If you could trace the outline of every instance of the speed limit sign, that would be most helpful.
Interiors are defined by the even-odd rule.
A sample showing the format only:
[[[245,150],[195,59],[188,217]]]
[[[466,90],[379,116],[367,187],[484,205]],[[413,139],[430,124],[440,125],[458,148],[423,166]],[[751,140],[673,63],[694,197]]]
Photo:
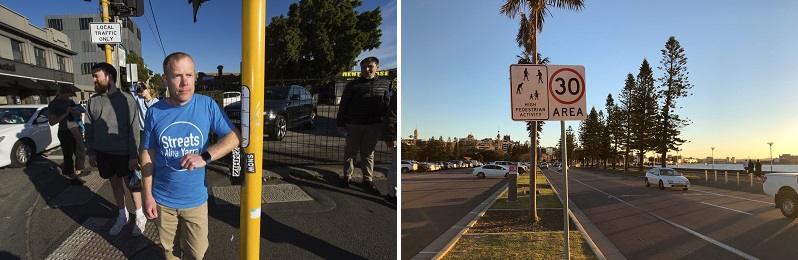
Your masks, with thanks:
[[[584,120],[588,117],[586,116],[585,79],[585,71],[584,66],[552,65],[547,66],[549,74],[548,86],[549,102],[549,116],[548,120]]]

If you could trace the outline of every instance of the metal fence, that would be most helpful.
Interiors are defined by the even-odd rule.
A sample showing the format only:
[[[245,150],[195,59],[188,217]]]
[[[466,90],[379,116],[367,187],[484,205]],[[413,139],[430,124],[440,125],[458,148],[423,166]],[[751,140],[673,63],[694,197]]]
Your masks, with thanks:
[[[318,91],[311,91],[317,101],[317,112],[313,129],[306,129],[302,127],[288,130],[283,140],[275,141],[270,140],[264,134],[263,157],[264,163],[268,165],[305,165],[328,164],[343,164],[345,138],[337,133],[335,120],[339,107],[332,102],[318,103]],[[382,140],[376,145],[374,163],[390,163],[390,151]],[[203,91],[198,93],[210,96],[222,105],[222,91]],[[360,161],[359,154],[355,161]]]

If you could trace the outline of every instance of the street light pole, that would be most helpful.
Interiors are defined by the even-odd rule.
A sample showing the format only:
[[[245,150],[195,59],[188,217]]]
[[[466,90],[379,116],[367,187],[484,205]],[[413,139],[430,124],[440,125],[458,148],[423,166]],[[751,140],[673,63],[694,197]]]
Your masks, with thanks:
[[[712,153],[711,159],[712,161],[712,169],[714,172],[714,151],[715,147],[711,147]]]
[[[772,149],[772,145],[775,143],[773,142],[768,142],[767,144],[769,145],[770,149],[770,161],[771,167],[770,171],[773,172],[773,164]]]

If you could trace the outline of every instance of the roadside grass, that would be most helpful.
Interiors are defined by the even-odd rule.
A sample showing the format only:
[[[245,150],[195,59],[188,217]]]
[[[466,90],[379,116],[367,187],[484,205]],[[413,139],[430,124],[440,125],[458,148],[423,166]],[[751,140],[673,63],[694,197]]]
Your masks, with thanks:
[[[486,234],[465,235],[461,237],[457,243],[442,259],[559,259],[564,259],[564,243],[563,232],[526,232],[524,233]],[[570,259],[598,259],[593,253],[579,231],[573,231],[569,233],[569,251]]]
[[[517,183],[518,183],[517,194],[517,202],[511,202],[507,201],[508,197],[509,188],[500,195],[490,209],[529,209],[530,200],[529,189],[529,174],[519,176]],[[541,192],[536,198],[538,208],[562,208],[562,204],[550,186],[550,185],[543,174],[536,174],[536,180],[538,188],[536,189]]]

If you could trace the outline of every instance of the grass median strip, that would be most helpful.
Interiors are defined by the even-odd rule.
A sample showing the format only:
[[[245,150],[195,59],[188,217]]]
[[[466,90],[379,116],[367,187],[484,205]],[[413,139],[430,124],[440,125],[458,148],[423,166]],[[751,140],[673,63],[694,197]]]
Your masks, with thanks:
[[[533,232],[493,234],[480,234],[466,235],[462,236],[455,246],[442,258],[445,259],[556,259],[563,259],[564,250],[563,233],[561,232]],[[579,232],[570,232],[569,239],[569,250],[571,259],[597,259],[584,240]]]
[[[564,252],[562,204],[557,197],[546,178],[541,174],[536,175],[537,190],[541,192],[537,196],[538,216],[541,220],[534,223],[529,215],[529,205],[530,199],[529,192],[529,174],[518,176],[518,194],[516,202],[507,202],[507,191],[505,191],[485,213],[455,244],[445,255],[445,259],[562,259]],[[571,259],[597,259],[585,240],[571,221],[569,236],[569,250]]]

